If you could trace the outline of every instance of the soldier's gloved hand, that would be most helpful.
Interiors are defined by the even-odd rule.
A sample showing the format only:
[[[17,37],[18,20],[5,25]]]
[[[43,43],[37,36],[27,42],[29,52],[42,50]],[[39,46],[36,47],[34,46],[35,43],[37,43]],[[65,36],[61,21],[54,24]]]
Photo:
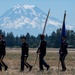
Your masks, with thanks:
[[[27,55],[23,55],[26,57],[27,57]]]
[[[37,49],[36,54],[38,54],[38,50]]]
[[[62,52],[59,52],[59,54],[62,54]]]
[[[60,47],[59,52],[59,54],[62,54],[62,51]]]
[[[39,47],[36,53],[38,54],[39,50]]]
[[[62,52],[63,51],[59,50],[59,54],[62,54]]]

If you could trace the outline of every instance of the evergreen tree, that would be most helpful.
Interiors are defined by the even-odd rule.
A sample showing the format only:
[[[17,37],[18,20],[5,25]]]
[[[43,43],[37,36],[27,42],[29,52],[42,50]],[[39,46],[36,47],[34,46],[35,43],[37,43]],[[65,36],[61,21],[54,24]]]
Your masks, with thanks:
[[[57,29],[56,32],[54,30],[51,34],[51,35],[48,36],[46,33],[45,39],[47,42],[47,47],[52,48],[50,47],[55,48],[59,48],[60,46],[60,41],[61,33],[61,29]],[[5,37],[6,43],[8,48],[9,47],[16,47],[14,46],[19,47],[21,46],[21,37],[25,35],[21,35],[20,37],[18,36],[14,37],[13,33],[11,32],[6,34],[4,31],[0,30],[0,34],[3,34]],[[26,35],[26,39],[28,43],[30,48],[37,48],[39,44],[40,40],[40,36],[39,33],[37,37],[36,37],[32,35],[31,36],[28,32]],[[73,47],[75,47],[75,32],[72,30],[66,30],[67,38],[67,40],[68,44],[72,46]]]

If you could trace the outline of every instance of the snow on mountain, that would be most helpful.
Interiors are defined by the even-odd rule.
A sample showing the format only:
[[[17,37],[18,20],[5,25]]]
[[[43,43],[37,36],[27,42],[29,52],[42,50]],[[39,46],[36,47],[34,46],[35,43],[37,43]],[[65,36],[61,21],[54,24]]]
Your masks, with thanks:
[[[41,10],[41,9],[36,6],[32,5],[22,5],[24,6],[18,5],[20,6],[16,6],[8,10],[1,16],[0,17],[0,29],[1,29],[7,32],[11,32],[11,31],[15,34],[13,35],[17,35],[26,34],[28,31],[31,35],[35,35],[35,36],[41,33],[42,33],[43,27],[45,22],[46,16],[47,14]],[[46,34],[47,34],[51,35],[50,34],[53,30],[57,30],[56,29],[61,27],[62,22],[59,20],[53,17],[49,17],[46,29]],[[72,29],[72,26],[68,25],[70,29],[71,27]]]

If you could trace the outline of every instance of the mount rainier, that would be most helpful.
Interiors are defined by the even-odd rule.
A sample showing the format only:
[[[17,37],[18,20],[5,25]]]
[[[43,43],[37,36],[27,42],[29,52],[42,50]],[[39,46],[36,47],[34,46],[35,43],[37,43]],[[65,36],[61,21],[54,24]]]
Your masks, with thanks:
[[[36,6],[32,5],[21,5],[23,6],[20,5],[18,6],[12,7],[11,9],[7,10],[4,14],[0,16],[0,29],[1,29],[6,32],[13,32],[15,36],[16,35],[20,35],[28,33],[27,32],[31,34],[31,35],[35,35],[35,36],[41,33],[42,33],[43,27],[45,23],[45,18],[46,20],[47,13],[46,13]],[[53,30],[55,31],[57,29],[61,27],[62,23],[63,22],[55,18],[50,15],[48,21],[45,34],[46,34],[50,35]],[[72,26],[68,25],[68,28],[72,28]]]

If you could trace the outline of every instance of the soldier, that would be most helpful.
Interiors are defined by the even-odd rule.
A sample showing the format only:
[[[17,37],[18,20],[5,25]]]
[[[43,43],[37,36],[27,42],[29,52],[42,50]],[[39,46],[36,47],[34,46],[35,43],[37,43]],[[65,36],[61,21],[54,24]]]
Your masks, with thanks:
[[[4,36],[2,35],[0,35],[0,71],[2,71],[2,67],[5,67],[5,72],[8,68],[8,67],[3,61],[3,59],[6,54],[5,47],[6,47],[6,43],[4,39],[3,40]]]
[[[29,47],[27,42],[26,41],[26,37],[22,37],[21,40],[22,38],[22,44],[21,49],[22,47],[21,59],[21,71],[24,71],[24,64],[28,69],[29,67],[29,71],[33,70],[32,69],[32,66],[26,62],[28,57]]]
[[[60,60],[62,67],[62,71],[66,71],[66,70],[65,61],[64,63],[65,59],[65,58],[68,53],[67,49],[68,45],[68,43],[66,43],[66,36],[63,36],[62,38],[62,42],[59,52],[60,56]]]
[[[44,35],[42,34],[41,33],[40,38],[41,40],[40,45],[37,52],[39,55],[39,65],[40,71],[41,71],[45,70],[43,68],[43,64],[47,69],[48,71],[50,67],[44,60],[44,56],[46,55],[46,44],[47,44],[45,40],[44,39]]]

